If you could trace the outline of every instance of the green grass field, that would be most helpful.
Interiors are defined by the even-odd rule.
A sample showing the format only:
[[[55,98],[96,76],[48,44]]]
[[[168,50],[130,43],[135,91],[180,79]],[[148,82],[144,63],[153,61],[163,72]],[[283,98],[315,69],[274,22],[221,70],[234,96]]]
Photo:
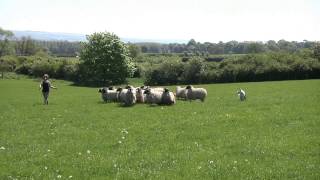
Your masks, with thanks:
[[[59,89],[50,93],[49,106],[43,106],[37,81],[30,79],[0,80],[0,179],[148,179],[308,179],[320,179],[320,80],[222,84],[203,85],[208,91],[208,97],[204,103],[197,101],[193,102],[179,101],[173,106],[152,106],[141,104],[130,107],[121,107],[116,103],[103,104],[96,88],[90,88],[71,86],[69,82],[61,81],[53,82]],[[247,102],[240,102],[235,93],[238,87],[245,89],[248,95]]]

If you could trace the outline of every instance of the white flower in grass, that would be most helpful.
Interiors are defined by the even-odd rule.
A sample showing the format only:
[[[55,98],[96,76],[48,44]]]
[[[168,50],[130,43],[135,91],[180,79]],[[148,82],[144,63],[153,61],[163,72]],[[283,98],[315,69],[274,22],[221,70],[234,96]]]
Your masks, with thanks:
[[[81,151],[80,153],[79,151],[78,155],[82,155]]]
[[[87,150],[87,153],[90,154],[92,152],[89,150]]]
[[[52,150],[48,149],[47,151],[50,152]]]
[[[47,170],[48,168],[49,167],[45,166],[44,169]]]
[[[121,142],[123,141],[118,141],[119,144],[123,143]]]
[[[61,175],[57,175],[57,177],[59,180],[62,176]]]
[[[122,135],[122,139],[125,139],[124,135],[123,137]]]
[[[208,162],[211,164],[213,164],[213,161],[211,160]]]
[[[5,150],[5,147],[1,146],[0,149],[1,150]]]
[[[234,161],[234,164],[238,163],[236,162],[238,161]]]
[[[71,175],[67,178],[71,179],[73,176]]]
[[[128,131],[125,129],[124,129],[120,132],[127,134],[128,134]]]
[[[114,164],[114,168],[118,167],[117,166],[117,164]]]
[[[198,166],[199,171],[202,167],[200,166]]]

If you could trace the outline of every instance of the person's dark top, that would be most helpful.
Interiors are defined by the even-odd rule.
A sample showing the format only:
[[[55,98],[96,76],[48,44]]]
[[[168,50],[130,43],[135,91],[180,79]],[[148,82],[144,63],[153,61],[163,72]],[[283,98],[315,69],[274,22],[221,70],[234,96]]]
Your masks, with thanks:
[[[50,90],[50,85],[51,87],[50,82],[51,81],[45,80],[43,81],[42,82],[42,92],[49,92]]]

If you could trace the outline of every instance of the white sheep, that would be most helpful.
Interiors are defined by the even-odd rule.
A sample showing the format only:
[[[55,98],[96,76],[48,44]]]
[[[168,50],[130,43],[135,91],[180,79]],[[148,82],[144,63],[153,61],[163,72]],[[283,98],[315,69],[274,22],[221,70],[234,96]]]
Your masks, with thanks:
[[[176,97],[182,99],[186,100],[187,97],[186,96],[187,89],[184,87],[177,86],[176,89]]]
[[[148,86],[142,85],[144,86],[140,86],[140,90],[141,89],[145,90],[150,88],[150,86]]]
[[[246,100],[246,94],[244,90],[240,89],[237,91],[238,96],[240,97],[240,101],[242,101]]]
[[[152,87],[150,88],[151,87],[147,88],[154,92],[156,91],[159,92],[164,92],[165,90],[165,88],[161,87]]]
[[[102,99],[106,102],[116,102],[118,99],[118,92],[112,87],[103,87],[105,88],[100,88],[99,91],[101,94]]]
[[[199,99],[203,102],[205,99],[207,95],[207,93],[206,89],[202,88],[194,88],[193,86],[189,85],[186,87],[187,91],[185,93],[186,98],[189,100],[194,100]]]
[[[169,91],[169,89],[165,88],[163,93],[162,96],[162,104],[171,105],[176,103],[176,101],[174,93]]]
[[[162,96],[163,92],[153,91],[150,89],[148,89],[144,91],[144,94],[146,94],[146,97],[145,102],[151,104],[161,104]]]
[[[159,91],[151,89],[146,89],[144,93],[146,94],[146,102],[151,104],[155,104],[162,105],[160,104],[166,105],[170,105],[175,104],[175,98],[174,94],[167,89],[164,89],[164,91]]]
[[[126,89],[118,88],[117,91],[119,92],[118,97],[118,101],[126,106],[130,106],[135,104],[136,102],[136,90],[133,88]]]

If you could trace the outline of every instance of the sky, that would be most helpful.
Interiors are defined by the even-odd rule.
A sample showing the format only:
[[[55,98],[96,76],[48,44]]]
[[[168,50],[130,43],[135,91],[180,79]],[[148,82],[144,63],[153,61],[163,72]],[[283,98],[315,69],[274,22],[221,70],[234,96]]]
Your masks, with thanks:
[[[24,30],[86,34],[105,31],[112,32],[123,38],[162,39],[188,40],[192,38],[199,42],[238,41],[257,41],[278,40],[283,39],[291,41],[301,41],[305,40],[316,41],[320,41],[320,0],[0,0],[0,27],[9,30]]]

